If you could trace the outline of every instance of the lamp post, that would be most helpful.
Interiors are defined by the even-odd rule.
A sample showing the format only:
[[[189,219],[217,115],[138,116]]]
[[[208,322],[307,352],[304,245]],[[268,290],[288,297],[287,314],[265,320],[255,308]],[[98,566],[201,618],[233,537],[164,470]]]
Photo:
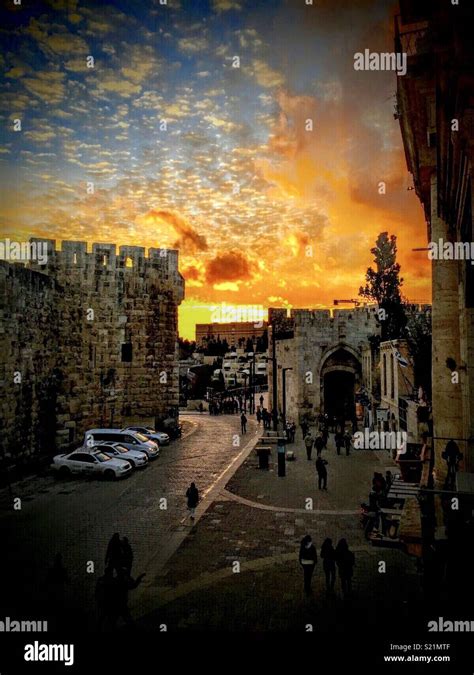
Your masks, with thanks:
[[[276,326],[272,325],[271,338],[272,336],[272,370],[273,408],[272,412],[273,424],[273,430],[278,432],[278,415],[277,411],[278,403],[277,391],[278,381],[277,365],[276,352]]]
[[[282,396],[283,418],[283,433],[286,434],[286,372],[294,369],[290,367],[284,367],[282,370]]]

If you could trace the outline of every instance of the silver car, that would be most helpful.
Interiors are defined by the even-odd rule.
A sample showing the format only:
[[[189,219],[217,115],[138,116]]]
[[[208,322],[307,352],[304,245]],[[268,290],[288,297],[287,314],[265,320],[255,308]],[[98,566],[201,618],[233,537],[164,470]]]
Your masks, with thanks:
[[[145,452],[129,449],[119,443],[109,442],[111,443],[100,443],[96,445],[88,451],[100,451],[111,457],[125,460],[129,462],[133,468],[145,468],[148,464],[148,457]]]
[[[132,431],[126,431],[118,429],[111,429],[104,428],[100,429],[93,429],[86,431],[83,446],[92,447],[100,443],[119,443],[129,450],[137,450],[145,453],[149,460],[156,459],[159,455],[158,443],[150,440],[140,433]]]
[[[156,442],[160,446],[169,445],[170,441],[170,438],[168,434],[164,432],[158,431],[150,427],[134,426],[130,426],[122,430],[125,431],[132,431],[141,434],[150,440]]]

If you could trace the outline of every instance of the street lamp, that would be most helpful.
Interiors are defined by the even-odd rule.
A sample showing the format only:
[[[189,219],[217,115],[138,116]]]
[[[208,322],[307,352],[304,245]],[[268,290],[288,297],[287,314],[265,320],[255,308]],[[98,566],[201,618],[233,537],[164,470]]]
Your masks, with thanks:
[[[283,418],[283,433],[286,434],[286,372],[294,369],[291,367],[284,367],[282,370],[282,396]]]

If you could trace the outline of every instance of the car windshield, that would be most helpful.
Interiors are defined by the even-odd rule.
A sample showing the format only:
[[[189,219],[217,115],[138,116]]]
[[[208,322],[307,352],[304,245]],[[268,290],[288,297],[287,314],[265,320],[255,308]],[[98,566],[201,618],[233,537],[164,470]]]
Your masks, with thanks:
[[[143,443],[147,442],[149,440],[144,435],[139,432],[135,432],[134,436]]]
[[[115,448],[116,451],[123,454],[123,453],[127,453],[129,452],[128,449],[123,446],[119,445],[116,445]]]
[[[154,429],[150,428],[146,428],[147,433],[156,433],[156,431]]]
[[[110,457],[105,454],[103,452],[99,452],[94,454],[94,456],[101,462],[110,461]]]

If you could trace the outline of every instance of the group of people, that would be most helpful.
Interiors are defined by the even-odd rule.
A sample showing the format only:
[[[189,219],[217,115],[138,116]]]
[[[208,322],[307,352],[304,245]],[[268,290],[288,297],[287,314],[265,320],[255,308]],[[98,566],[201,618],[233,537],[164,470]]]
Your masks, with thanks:
[[[336,567],[339,573],[343,595],[346,596],[350,594],[352,589],[352,585],[353,569],[355,565],[355,555],[349,548],[348,544],[345,538],[340,539],[335,549],[330,538],[326,538],[323,543],[320,552],[320,556],[322,560],[327,592],[333,592],[336,578]],[[304,584],[304,590],[307,595],[310,595],[312,591],[311,586],[312,577],[317,564],[317,557],[316,548],[310,535],[306,535],[301,542],[299,556],[299,562],[303,570]]]
[[[120,538],[119,533],[114,533],[108,544],[105,557],[105,573],[97,582],[95,595],[98,608],[98,616],[99,629],[105,628],[114,629],[119,618],[122,618],[127,625],[132,626],[133,622],[128,605],[128,592],[138,587],[146,573],[140,574],[135,580],[131,575],[133,560],[133,550],[127,537]]]
[[[261,422],[263,422],[263,429],[267,430],[271,429],[272,417],[271,413],[267,409],[263,407],[263,404],[262,404],[257,408],[256,415],[258,425],[260,426]]]

